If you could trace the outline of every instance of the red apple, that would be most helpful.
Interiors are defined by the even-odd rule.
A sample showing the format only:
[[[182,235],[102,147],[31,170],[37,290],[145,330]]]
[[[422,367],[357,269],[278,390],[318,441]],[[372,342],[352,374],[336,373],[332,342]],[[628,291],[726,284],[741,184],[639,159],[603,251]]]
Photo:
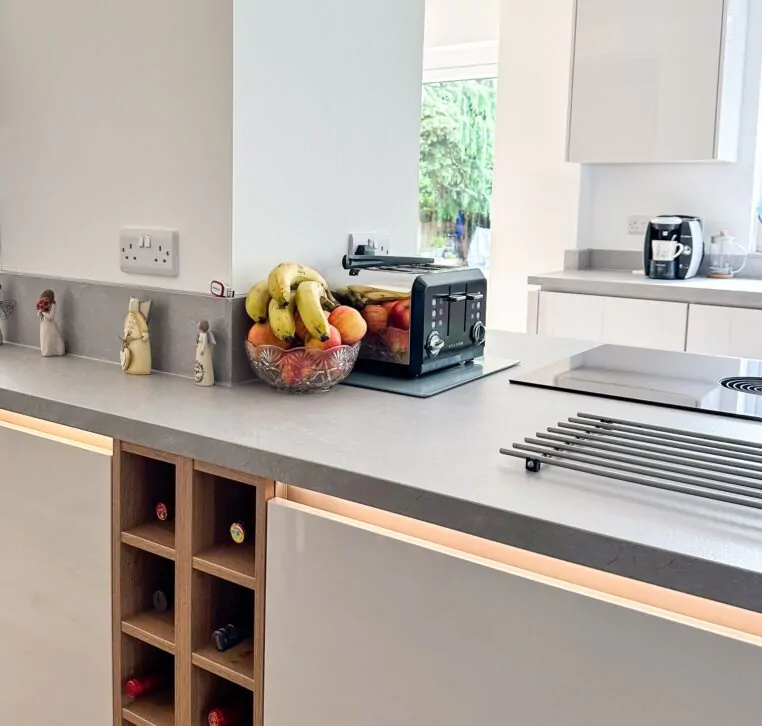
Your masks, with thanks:
[[[396,300],[392,300],[394,301],[390,301],[382,303],[381,302],[381,306],[385,309],[391,314],[392,311],[398,301]]]
[[[401,300],[395,304],[390,315],[389,322],[390,326],[402,330],[406,331],[410,330],[410,325],[411,311],[410,313],[411,304],[410,300]]]
[[[296,335],[302,342],[306,341],[309,336],[308,331],[298,311],[296,311],[294,316],[295,320]]]
[[[389,320],[389,311],[380,305],[367,305],[362,312],[362,316],[365,320],[367,324],[369,332],[376,334],[380,333],[387,328]]]
[[[305,343],[306,348],[321,350],[329,350],[342,345],[342,340],[341,335],[338,329],[332,325],[329,325],[329,336],[328,340],[324,342],[309,335]]]
[[[329,317],[330,324],[336,328],[340,333],[342,342],[347,345],[353,345],[361,340],[367,332],[368,326],[365,320],[359,312],[353,308],[346,306],[340,306],[333,311]]]
[[[248,335],[248,340],[251,344],[256,346],[271,345],[287,350],[291,347],[290,343],[280,340],[273,332],[269,323],[257,323],[252,326]]]

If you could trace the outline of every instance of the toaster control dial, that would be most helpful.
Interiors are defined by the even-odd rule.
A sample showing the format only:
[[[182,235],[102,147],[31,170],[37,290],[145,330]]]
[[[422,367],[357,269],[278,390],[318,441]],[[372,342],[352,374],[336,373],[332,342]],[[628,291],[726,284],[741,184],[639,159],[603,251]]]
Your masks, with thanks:
[[[445,346],[445,343],[439,332],[433,331],[429,336],[425,345],[426,352],[431,357],[437,357]]]
[[[480,346],[485,344],[486,340],[486,328],[484,324],[481,320],[478,320],[473,326],[471,330],[471,338],[474,344]]]

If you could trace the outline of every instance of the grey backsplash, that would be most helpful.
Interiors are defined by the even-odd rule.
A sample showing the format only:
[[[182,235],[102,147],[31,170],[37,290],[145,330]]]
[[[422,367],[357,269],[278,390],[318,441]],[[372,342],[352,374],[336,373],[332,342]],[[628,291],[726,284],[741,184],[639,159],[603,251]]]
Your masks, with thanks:
[[[153,366],[155,370],[187,377],[192,377],[195,355],[196,323],[201,319],[208,320],[217,342],[214,353],[215,373],[219,384],[242,383],[252,378],[243,344],[250,324],[245,312],[245,298],[221,299],[209,295],[0,272],[3,298],[15,300],[18,306],[9,319],[2,324],[6,341],[39,348],[39,323],[35,307],[42,291],[49,288],[55,292],[57,304],[57,318],[69,353],[76,355],[118,363],[124,320],[131,296],[152,301],[150,328]]]

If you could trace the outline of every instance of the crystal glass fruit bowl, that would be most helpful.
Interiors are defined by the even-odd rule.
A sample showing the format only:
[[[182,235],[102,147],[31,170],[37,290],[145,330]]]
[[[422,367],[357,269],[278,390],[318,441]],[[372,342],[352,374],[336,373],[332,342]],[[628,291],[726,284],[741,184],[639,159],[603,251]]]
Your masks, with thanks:
[[[300,347],[286,350],[270,345],[255,346],[247,340],[245,344],[251,368],[258,378],[276,389],[296,393],[324,392],[329,390],[347,377],[356,363],[360,349],[360,343],[351,346],[343,345],[327,350]]]

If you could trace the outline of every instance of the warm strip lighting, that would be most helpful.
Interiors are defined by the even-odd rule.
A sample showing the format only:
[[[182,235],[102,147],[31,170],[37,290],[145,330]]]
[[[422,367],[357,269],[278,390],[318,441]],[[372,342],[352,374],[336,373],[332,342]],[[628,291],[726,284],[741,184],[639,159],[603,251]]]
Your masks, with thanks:
[[[299,505],[347,520],[350,525],[359,523],[407,538],[448,553],[508,567],[517,574],[555,586],[666,618],[681,623],[745,641],[762,647],[762,614],[622,577],[549,557],[409,518],[292,486],[278,485],[276,496]]]
[[[0,410],[0,427],[21,432],[100,453],[111,456],[113,452],[113,440],[107,437],[35,418],[2,410]]]

